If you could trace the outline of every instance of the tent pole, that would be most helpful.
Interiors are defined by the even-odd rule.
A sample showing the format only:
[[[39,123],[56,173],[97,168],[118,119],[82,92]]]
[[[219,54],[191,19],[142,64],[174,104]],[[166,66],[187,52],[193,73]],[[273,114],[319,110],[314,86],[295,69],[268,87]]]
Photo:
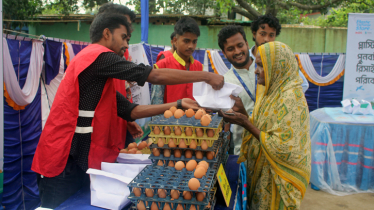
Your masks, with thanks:
[[[149,19],[149,0],[141,0],[141,41],[145,43],[148,43],[148,37]]]

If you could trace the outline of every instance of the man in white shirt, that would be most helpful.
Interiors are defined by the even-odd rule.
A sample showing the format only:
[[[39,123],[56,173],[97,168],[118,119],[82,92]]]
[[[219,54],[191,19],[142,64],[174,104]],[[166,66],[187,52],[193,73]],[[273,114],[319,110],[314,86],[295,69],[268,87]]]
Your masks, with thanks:
[[[250,58],[249,53],[249,48],[245,33],[242,27],[238,25],[229,25],[222,28],[218,35],[218,43],[224,55],[232,65],[231,69],[224,75],[224,80],[229,83],[236,84],[244,87],[244,89],[239,95],[248,114],[251,115],[255,102],[256,77],[254,72],[255,70],[255,64],[254,60]],[[242,137],[241,136],[244,130],[241,126],[236,125],[232,125],[231,129],[232,135],[232,144],[230,149],[234,149],[233,153],[237,155],[239,154],[242,141]]]
[[[267,15],[259,16],[257,20],[253,21],[251,24],[251,28],[253,36],[253,40],[256,44],[251,48],[250,52],[250,56],[254,61],[257,52],[257,48],[263,44],[270,42],[275,41],[276,37],[280,34],[281,30],[281,26],[278,19],[270,14],[265,14]],[[306,92],[309,87],[309,84],[307,80],[301,71],[299,71],[299,76],[302,78],[303,82],[302,86],[304,94]]]

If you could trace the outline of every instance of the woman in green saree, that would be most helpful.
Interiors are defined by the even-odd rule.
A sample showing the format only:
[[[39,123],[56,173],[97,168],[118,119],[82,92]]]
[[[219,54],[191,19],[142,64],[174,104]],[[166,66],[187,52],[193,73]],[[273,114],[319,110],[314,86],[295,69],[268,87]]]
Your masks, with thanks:
[[[241,150],[238,162],[244,162],[247,166],[247,201],[250,210],[280,209],[299,209],[309,182],[311,166],[309,114],[308,106],[301,87],[302,81],[298,74],[298,65],[292,50],[286,45],[280,42],[270,42],[259,47],[256,59],[257,68],[255,72],[258,78],[256,101],[253,114],[250,118],[238,102],[234,107],[234,114],[230,115],[220,112],[226,121],[240,125],[245,128]]]

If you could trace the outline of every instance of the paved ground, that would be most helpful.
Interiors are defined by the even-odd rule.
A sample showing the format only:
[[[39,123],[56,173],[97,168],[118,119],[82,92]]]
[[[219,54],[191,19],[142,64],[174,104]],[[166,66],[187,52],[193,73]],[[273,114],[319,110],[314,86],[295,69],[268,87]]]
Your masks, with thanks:
[[[316,191],[310,188],[310,185],[306,193],[301,205],[301,210],[338,210],[342,209],[346,210],[374,210],[374,193],[363,193],[345,196],[337,196],[321,191]]]

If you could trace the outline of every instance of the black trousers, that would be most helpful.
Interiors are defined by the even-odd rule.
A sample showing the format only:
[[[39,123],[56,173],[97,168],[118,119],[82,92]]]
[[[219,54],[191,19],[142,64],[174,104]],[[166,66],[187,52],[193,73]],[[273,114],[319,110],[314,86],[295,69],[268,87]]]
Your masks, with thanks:
[[[90,186],[89,175],[78,166],[73,159],[69,156],[66,166],[62,173],[57,176],[52,178],[44,177],[38,174],[38,179],[39,193],[41,201],[41,207],[50,208],[54,209],[74,194],[83,187],[89,189]]]

